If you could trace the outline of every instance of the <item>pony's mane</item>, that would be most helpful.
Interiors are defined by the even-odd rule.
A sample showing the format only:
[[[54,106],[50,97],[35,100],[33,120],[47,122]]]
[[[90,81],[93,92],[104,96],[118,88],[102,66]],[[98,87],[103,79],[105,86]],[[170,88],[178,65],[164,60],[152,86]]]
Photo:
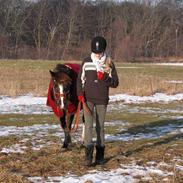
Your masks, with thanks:
[[[61,73],[62,72],[68,75],[69,77],[71,73],[71,72],[70,68],[69,68],[63,64],[57,64],[55,68],[54,67],[53,72],[57,73]]]
[[[53,75],[56,79],[57,80],[61,81],[62,79],[62,83],[64,81],[71,84],[72,82],[72,75],[71,71],[72,73],[71,69],[66,66],[62,64],[57,64],[55,68],[53,70],[54,75],[53,73]]]

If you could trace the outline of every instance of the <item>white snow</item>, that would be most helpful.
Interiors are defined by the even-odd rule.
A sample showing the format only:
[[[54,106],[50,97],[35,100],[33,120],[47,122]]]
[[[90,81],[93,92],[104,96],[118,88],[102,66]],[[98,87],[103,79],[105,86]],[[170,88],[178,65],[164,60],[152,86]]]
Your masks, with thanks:
[[[166,83],[179,84],[183,84],[183,81],[181,80],[171,80],[169,81],[165,81]]]
[[[51,113],[51,109],[50,108],[46,106],[46,97],[34,97],[33,95],[29,94],[24,96],[19,96],[15,98],[11,98],[7,96],[0,96],[0,114],[7,114],[11,113],[18,114],[24,113],[22,114],[47,114]],[[108,102],[112,105],[113,102],[121,102],[123,103],[116,105],[115,103],[114,107],[115,109],[115,106],[123,107],[125,108],[123,104],[129,104],[148,103],[166,103],[183,100],[183,93],[178,94],[174,95],[168,95],[161,93],[157,93],[151,96],[146,96],[140,97],[142,96],[133,96],[125,94],[118,94],[110,96],[110,101]]]
[[[32,114],[45,114],[49,113],[50,110],[51,109],[46,106],[46,98],[44,97],[33,97],[33,95],[29,94],[24,96],[19,96],[15,98],[11,98],[6,96],[0,96],[0,114],[7,114],[12,113],[17,114],[15,113]]]
[[[183,124],[170,124],[165,126],[151,127],[153,128],[148,127],[144,127],[143,131],[138,133],[134,133],[125,132],[124,128],[122,131],[123,132],[114,135],[110,134],[106,134],[105,137],[106,141],[129,141],[133,140],[148,139],[154,139],[159,138],[165,135],[172,134],[178,134],[183,133]],[[146,129],[147,131],[146,133],[145,131]]]
[[[119,67],[119,66],[115,68],[120,69],[139,69],[144,67],[133,66],[129,66]]]
[[[173,63],[153,63],[153,65],[159,65],[172,66],[183,66],[183,63],[175,63],[171,62]]]
[[[25,149],[27,149],[27,147],[26,146],[22,146],[19,144],[15,144],[10,147],[8,148],[2,148],[1,152],[4,153],[8,154],[11,153],[18,153],[23,154]]]
[[[47,183],[51,182],[70,183],[83,183],[87,181],[88,180],[92,181],[92,183],[133,183],[138,182],[139,178],[138,180],[139,176],[141,180],[148,181],[152,180],[151,176],[156,175],[162,177],[167,177],[167,180],[169,180],[167,176],[172,176],[174,172],[169,172],[163,171],[157,167],[153,166],[150,167],[146,166],[141,166],[137,165],[133,162],[132,164],[126,165],[121,165],[121,168],[115,169],[117,170],[105,171],[93,171],[86,174],[82,176],[78,176],[71,174],[69,174],[63,177],[62,176],[58,177],[49,177],[45,178],[37,177],[31,177],[30,176],[29,181],[36,183],[42,182]]]
[[[125,94],[118,94],[111,96],[110,97],[110,102],[123,101],[123,103],[129,104],[138,103],[148,103],[146,102],[155,103],[168,103],[170,102],[183,100],[183,93],[178,94],[174,95],[168,95],[161,93],[156,93],[156,94],[149,96],[132,96]]]
[[[31,143],[32,150],[40,150],[41,148],[50,146],[54,142],[49,142],[45,140],[45,137],[50,136],[58,136],[63,139],[64,137],[64,133],[62,132],[63,133],[60,132],[61,130],[59,125],[53,125],[46,124],[42,125],[36,125],[20,127],[12,126],[1,126],[0,131],[0,137],[4,137],[12,135],[17,137],[17,141],[19,141],[15,144],[10,146],[4,147],[1,150],[0,148],[0,152],[8,154],[11,153],[25,153],[26,149],[27,149],[26,144],[28,141],[30,145]]]
[[[183,166],[179,165],[177,165],[175,166],[176,170],[181,171],[183,172]]]

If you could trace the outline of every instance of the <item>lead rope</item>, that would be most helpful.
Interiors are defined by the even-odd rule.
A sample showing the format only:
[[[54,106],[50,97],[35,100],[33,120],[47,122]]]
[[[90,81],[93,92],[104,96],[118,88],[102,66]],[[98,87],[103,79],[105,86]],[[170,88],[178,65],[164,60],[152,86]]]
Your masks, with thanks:
[[[88,114],[92,114],[91,113],[87,105],[86,106],[86,102],[79,101],[77,108],[77,110],[75,116],[75,120],[73,126],[69,131],[70,132],[76,132],[78,128],[79,123],[79,119],[81,108],[81,102],[83,104],[83,108]]]
[[[79,119],[81,107],[81,101],[79,101],[77,109],[75,116],[75,121],[72,128],[71,127],[71,132],[73,132],[77,131],[79,123]]]

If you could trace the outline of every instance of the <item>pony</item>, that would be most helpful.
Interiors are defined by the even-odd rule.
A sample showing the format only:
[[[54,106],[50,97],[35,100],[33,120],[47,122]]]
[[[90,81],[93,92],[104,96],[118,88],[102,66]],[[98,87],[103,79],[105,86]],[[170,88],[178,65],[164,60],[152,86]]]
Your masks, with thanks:
[[[79,115],[78,113],[80,110],[80,106],[78,106],[79,102],[78,100],[76,88],[77,78],[79,72],[80,66],[79,64],[57,64],[55,68],[54,69],[49,71],[51,76],[51,78],[48,91],[47,100],[47,106],[51,107],[56,116],[58,117],[62,128],[64,131],[64,141],[62,147],[63,148],[68,148],[68,146],[71,142],[71,135],[70,133],[72,129],[72,125],[74,118],[75,114]]]

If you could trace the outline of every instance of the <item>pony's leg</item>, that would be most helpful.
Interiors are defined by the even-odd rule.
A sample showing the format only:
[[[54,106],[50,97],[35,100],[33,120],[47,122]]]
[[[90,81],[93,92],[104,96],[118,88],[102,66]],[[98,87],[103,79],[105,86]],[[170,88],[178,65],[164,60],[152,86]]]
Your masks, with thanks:
[[[64,141],[62,147],[63,148],[67,148],[68,146],[69,133],[68,135],[69,132],[66,132],[66,116],[64,113],[63,117],[60,118],[60,122],[61,126],[64,131]]]
[[[69,129],[69,131],[66,130],[65,133],[65,140],[67,144],[71,143],[71,136],[70,131],[72,126],[73,118],[74,120],[74,115],[72,114],[70,115],[69,113],[66,126],[66,129]]]
[[[64,134],[65,137],[64,142],[62,148],[68,148],[68,147],[71,142],[71,138],[70,133],[65,131]]]
[[[66,127],[65,114],[61,117],[60,118],[60,124],[62,128],[63,129],[67,128]]]
[[[71,142],[71,135],[69,130],[71,130],[72,120],[73,122],[74,116],[75,115],[70,115],[70,113],[67,117],[67,119],[65,119],[66,117],[66,115],[63,119],[63,121],[61,121],[61,124],[64,131],[64,142],[62,148],[68,148],[68,146]]]

